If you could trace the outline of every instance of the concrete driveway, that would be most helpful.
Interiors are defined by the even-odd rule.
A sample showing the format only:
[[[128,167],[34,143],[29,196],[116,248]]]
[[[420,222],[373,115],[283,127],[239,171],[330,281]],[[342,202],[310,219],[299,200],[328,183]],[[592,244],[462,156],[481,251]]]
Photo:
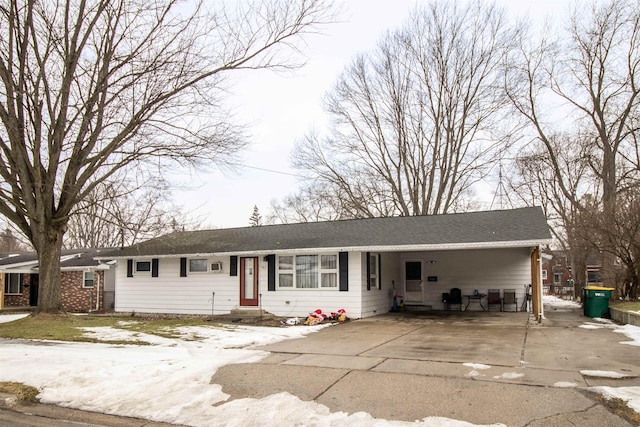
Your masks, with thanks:
[[[640,386],[640,348],[619,343],[626,338],[608,328],[588,329],[579,326],[593,321],[582,316],[578,310],[566,309],[546,312],[547,319],[540,325],[531,322],[527,313],[457,312],[393,313],[333,326],[303,338],[260,347],[272,353],[259,363],[223,366],[211,379],[234,399],[246,397],[259,398],[285,391],[302,399],[326,405],[331,411],[366,412],[379,419],[413,421],[435,416],[482,424],[502,423],[508,426],[628,426],[633,425],[609,411],[594,394],[586,390],[591,386]],[[626,375],[622,380],[582,375],[584,370],[613,371]]]

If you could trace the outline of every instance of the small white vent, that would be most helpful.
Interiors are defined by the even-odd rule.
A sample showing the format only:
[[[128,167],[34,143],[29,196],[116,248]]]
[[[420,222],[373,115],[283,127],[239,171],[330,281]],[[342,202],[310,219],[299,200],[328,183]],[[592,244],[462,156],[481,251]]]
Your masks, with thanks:
[[[211,271],[215,273],[220,272],[222,272],[222,262],[216,262],[211,264]]]

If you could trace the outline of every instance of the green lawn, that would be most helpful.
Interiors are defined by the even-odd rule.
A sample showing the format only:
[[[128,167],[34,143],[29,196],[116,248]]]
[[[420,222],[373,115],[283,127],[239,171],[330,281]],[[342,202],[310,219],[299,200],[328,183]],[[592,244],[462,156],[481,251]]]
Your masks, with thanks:
[[[178,336],[174,329],[181,326],[196,326],[223,327],[222,325],[208,322],[204,319],[174,318],[170,319],[135,317],[129,316],[125,317],[99,316],[51,315],[42,314],[35,316],[31,316],[8,323],[0,323],[0,337],[9,338],[89,342],[105,342],[84,335],[83,327],[110,327],[160,336],[169,338]],[[145,345],[138,341],[107,341],[111,343]]]

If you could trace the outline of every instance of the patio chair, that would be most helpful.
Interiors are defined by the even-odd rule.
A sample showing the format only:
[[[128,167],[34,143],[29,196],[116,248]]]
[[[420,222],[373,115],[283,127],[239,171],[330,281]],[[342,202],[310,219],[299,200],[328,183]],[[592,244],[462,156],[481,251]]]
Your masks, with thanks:
[[[449,293],[449,297],[448,306],[449,310],[451,310],[451,306],[454,305],[458,305],[460,310],[462,310],[462,297],[461,290],[458,288],[452,288]]]
[[[500,296],[500,289],[489,289],[487,293],[487,311],[491,311],[497,307],[497,311],[503,311],[503,302]]]
[[[516,290],[514,289],[504,289],[503,294],[503,311],[505,310],[506,306],[513,305],[514,307],[514,311],[518,312],[518,308],[516,294]]]

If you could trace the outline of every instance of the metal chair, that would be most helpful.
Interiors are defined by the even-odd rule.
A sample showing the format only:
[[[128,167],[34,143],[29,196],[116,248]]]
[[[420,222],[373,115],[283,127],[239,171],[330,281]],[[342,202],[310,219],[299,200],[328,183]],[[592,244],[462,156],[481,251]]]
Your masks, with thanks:
[[[451,306],[454,305],[458,305],[461,311],[462,309],[462,297],[461,290],[458,288],[452,288],[449,293],[449,297],[448,306],[449,310],[451,310]]]
[[[505,310],[505,306],[509,305],[513,305],[514,307],[514,311],[518,311],[517,299],[516,294],[516,290],[514,289],[504,289],[503,292],[503,311]]]
[[[487,311],[491,311],[493,306],[495,308],[497,305],[497,311],[503,311],[503,301],[500,295],[500,289],[489,289],[487,293]]]

